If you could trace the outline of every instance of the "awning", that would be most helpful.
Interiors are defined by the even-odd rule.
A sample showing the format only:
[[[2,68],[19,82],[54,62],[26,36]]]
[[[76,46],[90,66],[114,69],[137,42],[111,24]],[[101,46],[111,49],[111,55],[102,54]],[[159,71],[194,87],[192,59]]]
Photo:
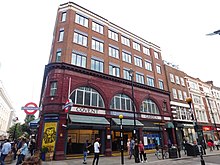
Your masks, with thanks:
[[[71,122],[74,123],[89,124],[94,124],[101,125],[99,124],[104,125],[109,125],[110,123],[103,117],[90,116],[80,115],[69,115]]]
[[[172,122],[166,122],[165,124],[165,128],[174,128],[174,126]]]
[[[133,126],[134,124],[134,120],[128,119],[122,119],[122,125],[127,126]],[[114,118],[111,119],[115,122],[116,125],[120,125],[120,119]],[[145,125],[140,122],[141,121],[136,120],[136,126],[140,126],[142,127]]]

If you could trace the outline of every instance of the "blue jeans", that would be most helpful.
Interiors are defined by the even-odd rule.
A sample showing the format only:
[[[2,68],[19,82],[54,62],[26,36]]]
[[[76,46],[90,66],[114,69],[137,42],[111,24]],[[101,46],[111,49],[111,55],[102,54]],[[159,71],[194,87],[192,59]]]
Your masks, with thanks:
[[[1,163],[1,165],[5,165],[4,161],[7,155],[8,154],[1,154],[1,159],[0,157]]]
[[[16,165],[18,165],[22,163],[23,160],[24,162],[25,155],[21,154],[18,156],[18,159]]]
[[[87,156],[87,151],[84,151],[83,154],[84,158],[84,162],[86,162]]]

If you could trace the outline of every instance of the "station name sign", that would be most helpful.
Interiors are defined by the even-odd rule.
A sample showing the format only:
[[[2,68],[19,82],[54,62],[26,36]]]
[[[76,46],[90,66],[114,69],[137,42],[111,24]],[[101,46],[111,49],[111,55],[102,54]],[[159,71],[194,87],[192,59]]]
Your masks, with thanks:
[[[80,107],[72,107],[71,110],[73,112],[87,113],[98,114],[106,114],[106,111],[104,110],[90,108]]]

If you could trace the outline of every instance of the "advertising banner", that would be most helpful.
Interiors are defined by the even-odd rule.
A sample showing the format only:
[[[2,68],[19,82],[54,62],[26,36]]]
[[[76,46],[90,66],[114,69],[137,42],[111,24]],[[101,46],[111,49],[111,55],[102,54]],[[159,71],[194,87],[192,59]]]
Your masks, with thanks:
[[[44,129],[42,143],[42,148],[45,147],[47,147],[49,152],[53,152],[55,148],[56,138],[57,126],[57,122],[46,122],[44,126]]]

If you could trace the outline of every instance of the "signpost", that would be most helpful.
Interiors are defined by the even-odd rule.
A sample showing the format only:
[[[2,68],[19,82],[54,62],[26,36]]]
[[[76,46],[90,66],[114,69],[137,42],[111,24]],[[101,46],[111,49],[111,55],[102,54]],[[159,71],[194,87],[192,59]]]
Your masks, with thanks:
[[[28,103],[23,107],[20,109],[25,111],[24,112],[28,115],[33,115],[40,109],[37,105],[36,103],[30,102]]]

